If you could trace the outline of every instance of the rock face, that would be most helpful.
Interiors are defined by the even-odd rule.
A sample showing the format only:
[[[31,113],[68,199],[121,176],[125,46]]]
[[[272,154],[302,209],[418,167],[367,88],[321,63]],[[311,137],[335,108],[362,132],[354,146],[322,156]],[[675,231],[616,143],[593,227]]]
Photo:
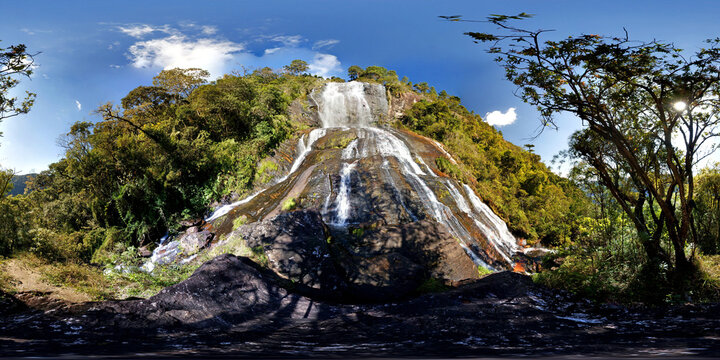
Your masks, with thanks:
[[[292,318],[318,318],[322,309],[310,300],[299,295],[292,294],[272,281],[272,275],[258,270],[253,262],[248,259],[226,254],[217,257],[205,263],[187,280],[163,290],[157,295],[145,300],[110,302],[99,304],[92,311],[103,326],[137,327],[188,326],[201,328],[206,327],[223,327],[261,317],[271,317],[275,315]],[[332,311],[323,316],[333,316]]]
[[[344,286],[334,263],[327,240],[330,236],[319,212],[311,210],[302,210],[281,214],[271,219],[242,226],[235,231],[245,240],[247,246],[255,249],[260,248],[267,257],[268,267],[274,271],[280,276],[302,287],[300,291],[308,292],[313,295],[324,297],[331,297],[341,293]]]
[[[402,298],[414,293],[418,287],[429,278],[444,280],[449,284],[479,277],[477,268],[451,235],[439,224],[425,220],[397,226],[382,226],[363,233],[331,235],[330,229],[324,224],[321,214],[315,210],[299,210],[280,214],[271,219],[244,225],[235,230],[231,236],[241,236],[248,247],[261,251],[267,258],[267,266],[282,278],[290,280],[294,289],[310,296],[339,301],[381,301]]]
[[[330,83],[308,96],[323,127],[301,133],[294,149],[283,144],[270,163],[261,162],[262,174],[273,175],[253,195],[220,208],[207,220],[219,238],[236,231],[252,248],[261,247],[272,270],[309,294],[327,297],[332,292],[335,297],[380,301],[406,296],[431,278],[451,285],[478,278],[478,266],[496,270],[516,268],[514,258],[520,248],[504,222],[477,196],[472,188],[446,176],[437,168],[436,159],[444,158],[453,163],[457,161],[437,142],[410,132],[379,126],[398,109],[415,100],[408,98],[389,106],[383,85],[352,82],[343,84]],[[234,220],[242,216],[250,223],[237,230]]]

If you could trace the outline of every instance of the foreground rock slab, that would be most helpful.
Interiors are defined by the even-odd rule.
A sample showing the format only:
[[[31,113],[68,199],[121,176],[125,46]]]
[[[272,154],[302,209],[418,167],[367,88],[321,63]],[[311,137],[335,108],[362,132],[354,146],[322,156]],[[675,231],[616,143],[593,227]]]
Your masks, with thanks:
[[[387,304],[345,305],[321,302],[289,292],[278,285],[272,273],[260,270],[249,260],[224,254],[206,263],[186,281],[171,287],[149,299],[86,304],[67,309],[46,311],[24,311],[0,316],[0,357],[31,356],[171,356],[192,355],[206,357],[396,357],[400,356],[453,357],[584,355],[607,356],[683,356],[720,357],[720,304],[649,309],[629,309],[618,306],[596,305],[536,286],[528,277],[510,272],[497,273],[450,291]]]

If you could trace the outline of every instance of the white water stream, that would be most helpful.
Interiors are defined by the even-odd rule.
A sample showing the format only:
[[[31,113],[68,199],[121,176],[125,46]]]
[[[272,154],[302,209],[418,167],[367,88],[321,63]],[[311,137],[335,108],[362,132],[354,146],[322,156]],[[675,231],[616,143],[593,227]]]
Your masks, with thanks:
[[[461,245],[476,264],[493,269],[483,258],[476,239],[464,224],[460,217],[469,218],[464,222],[474,224],[498,254],[512,267],[512,255],[520,249],[506,225],[487,205],[482,202],[468,185],[463,184],[465,195],[459,191],[453,180],[438,177],[419,155],[413,153],[406,143],[392,131],[374,126],[373,110],[387,110],[384,86],[357,82],[337,83],[330,82],[320,93],[313,93],[312,97],[318,105],[318,111],[323,127],[310,132],[306,142],[304,136],[299,139],[296,159],[287,175],[276,182],[283,182],[300,167],[317,140],[325,136],[328,128],[353,129],[358,136],[344,148],[341,155],[343,162],[334,198],[332,198],[332,183],[329,184],[331,193],[326,200],[323,209],[323,216],[327,223],[336,226],[346,226],[353,223],[353,179],[360,181],[360,176],[354,176],[359,159],[377,155],[384,158],[381,169],[386,181],[394,190],[394,196],[413,221],[418,219],[418,215],[410,211],[408,203],[390,173],[389,158],[394,158],[405,181],[415,193],[428,214],[435,220],[447,226],[451,234],[458,239]],[[253,199],[261,191],[247,198],[219,208],[205,220],[212,221],[226,214],[232,209]],[[455,213],[448,205],[439,200],[429,181],[437,187],[443,185],[459,212]],[[440,143],[433,143],[452,163],[457,163]]]
[[[389,164],[386,158],[395,158],[406,181],[417,195],[429,215],[439,222],[447,225],[452,235],[459,239],[462,246],[473,259],[475,263],[492,269],[470,245],[477,242],[455,213],[447,205],[440,201],[425,178],[437,178],[433,171],[418,154],[414,154],[404,141],[391,131],[371,126],[374,121],[371,104],[379,104],[387,109],[387,101],[383,91],[366,91],[368,86],[379,86],[354,82],[348,83],[329,83],[316,101],[319,105],[319,115],[324,127],[355,127],[358,138],[350,142],[342,152],[341,159],[354,162],[345,162],[342,167],[339,188],[332,208],[328,197],[323,210],[330,224],[344,226],[353,223],[352,214],[352,201],[351,176],[359,158],[379,155],[384,159],[382,168],[388,184],[393,187],[395,196],[408,214],[414,220],[418,219],[409,209],[389,171]],[[450,179],[444,179],[444,184],[458,209],[474,223],[499,255],[509,264],[513,264],[511,257],[519,248],[504,222],[487,207],[468,186],[464,184],[467,194],[467,199],[456,187]],[[457,163],[440,143],[433,143],[453,163]],[[330,216],[329,212],[331,208],[335,209],[335,217]],[[374,99],[369,99],[368,93],[376,94]]]

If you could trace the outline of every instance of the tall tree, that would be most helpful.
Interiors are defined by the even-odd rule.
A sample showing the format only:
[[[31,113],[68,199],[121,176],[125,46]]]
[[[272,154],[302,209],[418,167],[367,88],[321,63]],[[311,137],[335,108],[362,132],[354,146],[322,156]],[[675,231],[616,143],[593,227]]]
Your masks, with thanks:
[[[153,85],[164,89],[170,94],[178,98],[185,98],[190,95],[190,93],[201,85],[207,82],[207,78],[210,78],[210,73],[206,70],[195,68],[182,69],[180,68],[173,68],[175,69],[163,70],[153,78]]]
[[[591,165],[602,183],[611,193],[634,224],[650,264],[659,270],[665,263],[672,274],[685,275],[691,268],[691,260],[685,250],[688,242],[697,241],[697,232],[693,215],[695,186],[694,179],[698,161],[710,155],[717,147],[712,140],[720,135],[720,39],[707,40],[707,46],[686,59],[683,51],[668,43],[631,41],[626,33],[621,37],[607,37],[593,34],[573,36],[560,40],[544,40],[547,30],[526,30],[509,23],[531,16],[522,12],[516,16],[496,15],[488,18],[488,22],[500,27],[496,33],[466,32],[476,42],[488,42],[492,44],[488,50],[505,69],[507,78],[519,87],[519,96],[525,101],[538,107],[544,126],[556,126],[554,115],[563,112],[573,113],[583,121],[584,129],[574,135],[571,144],[574,154]],[[670,241],[672,250],[669,254],[660,243],[665,236]]]
[[[9,91],[21,82],[18,78],[24,76],[29,78],[33,71],[34,60],[33,55],[28,53],[25,44],[19,44],[4,48],[0,48],[0,120],[21,114],[27,113],[30,109],[34,102],[36,94],[27,91],[25,98],[19,101],[17,97],[13,97],[9,95]]]
[[[296,59],[289,64],[290,65],[285,65],[283,68],[285,71],[293,75],[299,75],[305,73],[309,68],[308,63],[302,60]]]

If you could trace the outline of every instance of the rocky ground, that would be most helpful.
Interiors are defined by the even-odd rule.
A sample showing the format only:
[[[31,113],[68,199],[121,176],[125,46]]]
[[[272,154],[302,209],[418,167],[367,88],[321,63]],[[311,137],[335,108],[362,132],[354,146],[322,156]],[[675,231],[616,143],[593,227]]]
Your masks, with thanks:
[[[526,276],[508,272],[495,273],[480,280],[443,293],[430,294],[385,304],[339,304],[320,301],[292,293],[278,285],[279,278],[270,271],[259,268],[250,260],[229,255],[222,255],[201,266],[188,280],[166,289],[150,299],[120,301],[29,309],[18,306],[4,296],[0,318],[0,357],[52,356],[65,357],[101,356],[175,356],[190,355],[211,357],[424,357],[551,356],[677,356],[720,357],[720,304],[683,306],[648,309],[594,304],[537,286]]]

